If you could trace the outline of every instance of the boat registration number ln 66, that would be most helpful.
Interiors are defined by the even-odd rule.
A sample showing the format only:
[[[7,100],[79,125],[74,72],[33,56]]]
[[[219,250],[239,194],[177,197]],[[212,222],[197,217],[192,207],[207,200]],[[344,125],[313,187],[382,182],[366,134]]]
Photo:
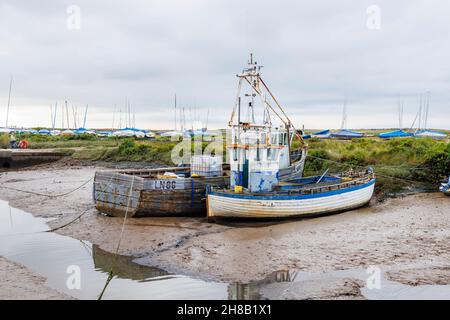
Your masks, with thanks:
[[[153,183],[153,187],[154,189],[165,190],[173,190],[177,189],[177,181],[175,180],[154,180]]]

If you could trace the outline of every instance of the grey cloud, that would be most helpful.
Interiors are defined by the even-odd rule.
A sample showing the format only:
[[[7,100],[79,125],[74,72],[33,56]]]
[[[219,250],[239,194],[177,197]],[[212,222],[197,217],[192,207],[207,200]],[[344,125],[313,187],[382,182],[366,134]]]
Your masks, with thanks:
[[[366,29],[366,9],[372,1],[196,1],[50,1],[3,1],[0,5],[0,77],[0,126],[3,122],[10,73],[14,75],[12,118],[13,124],[36,125],[48,123],[49,104],[67,99],[76,105],[90,104],[90,126],[105,127],[111,122],[113,105],[122,105],[127,96],[139,115],[138,126],[153,128],[172,126],[173,93],[177,92],[181,105],[197,107],[199,115],[211,109],[210,122],[216,126],[225,126],[234,98],[236,81],[234,76],[244,65],[251,50],[263,67],[264,76],[295,121],[313,128],[339,125],[343,98],[347,96],[349,100],[349,124],[355,127],[386,127],[395,125],[397,97],[402,95],[407,103],[406,118],[413,118],[418,109],[418,95],[428,89],[432,93],[431,126],[448,128],[449,104],[450,44],[447,39],[450,32],[450,4],[443,0],[421,1],[376,1],[381,8],[382,28],[378,31]],[[81,31],[69,31],[66,27],[66,8],[73,3],[81,8]]]

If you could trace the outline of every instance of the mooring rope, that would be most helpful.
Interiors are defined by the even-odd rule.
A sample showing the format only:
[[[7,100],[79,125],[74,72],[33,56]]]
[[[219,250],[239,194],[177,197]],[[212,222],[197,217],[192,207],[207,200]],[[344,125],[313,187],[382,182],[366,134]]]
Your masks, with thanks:
[[[45,231],[46,232],[54,232],[61,229],[66,227],[70,225],[81,218],[84,215],[91,209],[91,206],[90,206],[86,209],[79,215],[75,218],[69,222],[61,226]]]
[[[128,216],[129,206],[130,208],[131,202],[133,189],[135,177],[135,175],[133,175],[127,203],[124,219],[122,225],[120,236],[117,245],[116,249],[109,273],[108,272],[108,277],[102,290],[98,298],[98,300],[102,300],[102,298],[109,284],[113,278],[114,276],[114,268],[117,260],[118,254],[123,236]]]
[[[45,194],[32,191],[24,190],[12,187],[5,186],[0,184],[0,188],[2,188],[20,192],[29,194],[51,198],[56,198],[66,196],[80,189],[86,185],[95,178],[93,177],[88,180],[84,182],[80,185],[74,189],[64,193],[58,194]]]

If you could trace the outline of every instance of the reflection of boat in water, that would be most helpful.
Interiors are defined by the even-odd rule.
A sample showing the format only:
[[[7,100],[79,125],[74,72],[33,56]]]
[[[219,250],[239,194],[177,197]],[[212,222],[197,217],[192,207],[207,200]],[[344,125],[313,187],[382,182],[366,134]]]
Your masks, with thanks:
[[[301,178],[307,153],[307,145],[298,134],[300,157],[296,164],[298,177],[284,181],[279,180],[281,167],[293,161],[287,155],[292,147],[292,141],[296,131],[286,114],[262,79],[260,73],[260,67],[250,59],[250,67],[246,69],[238,76],[240,80],[238,92],[238,101],[229,124],[232,129],[231,138],[227,145],[230,162],[230,189],[210,187],[208,191],[207,207],[209,218],[223,217],[232,218],[274,218],[333,213],[360,207],[368,203],[373,195],[375,182],[375,176],[372,169],[362,172],[350,172],[337,175],[324,175],[315,177]],[[250,113],[254,111],[253,97],[260,96],[263,108],[263,122],[258,124],[253,116],[249,121],[241,121],[240,117],[241,109],[241,85],[243,80],[251,87],[251,93],[247,93],[244,97],[252,97],[249,105]],[[277,126],[272,125],[271,115],[274,114],[280,119],[283,125]]]
[[[445,195],[450,196],[450,177],[449,177],[447,182],[446,183],[442,183],[440,187],[440,191],[444,193]]]
[[[169,275],[169,273],[161,269],[142,265],[132,262],[134,258],[129,256],[115,255],[104,250],[100,249],[98,245],[92,245],[93,255],[93,259],[95,268],[104,272],[109,273],[114,262],[114,275],[122,279],[141,280],[141,281]]]
[[[228,289],[228,300],[256,300],[264,298],[260,294],[261,287],[268,284],[275,283],[289,282],[293,282],[297,276],[297,271],[293,270],[280,270],[272,273],[262,280],[248,283],[235,283],[229,284]]]

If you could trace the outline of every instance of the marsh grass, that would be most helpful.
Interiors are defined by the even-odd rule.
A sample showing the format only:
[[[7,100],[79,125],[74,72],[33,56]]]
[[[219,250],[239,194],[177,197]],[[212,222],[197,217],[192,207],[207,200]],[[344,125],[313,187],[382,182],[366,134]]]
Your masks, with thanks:
[[[410,190],[436,190],[437,182],[450,172],[450,144],[446,141],[437,141],[429,138],[425,139],[408,138],[385,141],[377,138],[366,138],[349,141],[325,140],[312,139],[308,142],[310,147],[309,158],[305,167],[305,175],[314,175],[321,174],[328,169],[332,172],[344,171],[351,168],[358,169],[373,167],[378,177],[377,191],[384,194],[393,194]]]
[[[9,135],[6,133],[0,133],[0,149],[4,149],[9,148]]]

